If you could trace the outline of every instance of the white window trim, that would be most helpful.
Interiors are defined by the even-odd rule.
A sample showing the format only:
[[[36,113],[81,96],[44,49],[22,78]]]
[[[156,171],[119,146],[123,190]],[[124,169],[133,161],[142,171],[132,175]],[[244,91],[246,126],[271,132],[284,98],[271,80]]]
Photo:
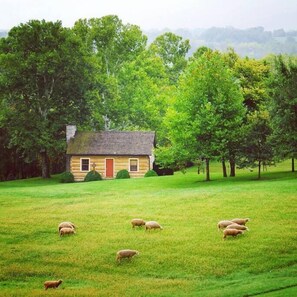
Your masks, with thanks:
[[[83,172],[89,172],[90,170],[90,162],[90,158],[80,158],[80,171]],[[82,167],[82,160],[88,160],[89,162],[88,166],[89,168],[88,170],[83,170]]]
[[[137,172],[139,172],[139,158],[129,158],[128,171],[132,173]],[[130,161],[133,160],[137,160],[137,170],[135,171],[131,171],[130,168]]]

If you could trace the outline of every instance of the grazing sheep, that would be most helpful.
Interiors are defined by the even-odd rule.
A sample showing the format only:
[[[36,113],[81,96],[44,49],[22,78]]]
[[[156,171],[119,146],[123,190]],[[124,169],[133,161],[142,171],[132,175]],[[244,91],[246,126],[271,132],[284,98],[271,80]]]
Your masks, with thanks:
[[[223,220],[219,222],[218,222],[217,226],[219,230],[222,229],[224,229],[229,225],[233,224],[234,222],[227,220]]]
[[[75,230],[73,228],[69,228],[63,227],[65,228],[61,228],[60,231],[60,236],[63,236],[67,234],[76,234]]]
[[[155,229],[161,229],[161,230],[163,229],[161,225],[155,221],[148,221],[150,222],[146,222],[145,225],[145,230],[150,229],[148,230]]]
[[[132,224],[132,228],[134,228],[136,226],[143,227],[141,226],[145,225],[145,221],[141,219],[132,219],[131,224]]]
[[[46,291],[48,288],[58,288],[58,287],[62,282],[62,280],[57,280],[59,281],[46,281],[45,280],[44,285]]]
[[[71,228],[75,229],[76,227],[73,223],[69,222],[63,222],[59,224],[58,229],[60,232],[60,229],[66,227],[67,228]]]
[[[231,229],[226,229],[222,232],[224,233],[223,239],[224,239],[228,236],[232,236],[234,237],[240,234],[243,234],[244,231],[243,230]]]
[[[246,231],[246,230],[249,231],[248,227],[244,226],[246,225],[242,225],[236,224],[235,223],[230,225],[229,225],[225,228],[228,229],[234,229]]]
[[[236,219],[232,219],[231,221],[237,224],[242,225],[244,225],[251,219],[247,218],[243,219],[237,218]]]
[[[122,260],[120,259],[126,258],[130,259],[134,256],[139,254],[139,252],[135,250],[131,250],[127,249],[128,250],[121,250],[117,252],[116,257],[116,261],[120,262]]]

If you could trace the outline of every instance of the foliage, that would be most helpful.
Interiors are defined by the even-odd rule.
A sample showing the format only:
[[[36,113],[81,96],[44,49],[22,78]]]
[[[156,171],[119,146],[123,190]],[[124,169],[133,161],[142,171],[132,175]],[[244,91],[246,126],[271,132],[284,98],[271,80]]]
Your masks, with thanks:
[[[144,36],[139,27],[135,25],[125,24],[115,15],[108,15],[101,18],[81,19],[76,22],[73,29],[76,34],[81,38],[92,55],[96,64],[98,65],[96,87],[99,92],[99,96],[96,107],[97,112],[96,115],[97,120],[103,121],[103,129],[109,129],[117,127],[121,121],[120,116],[122,112],[122,107],[119,95],[118,84],[118,74],[124,64],[133,61],[145,48],[147,40],[146,36]]]
[[[255,162],[257,162],[258,170],[258,177],[260,180],[261,174],[261,165],[267,163],[271,162],[273,155],[271,146],[268,140],[271,133],[271,129],[269,125],[270,116],[267,110],[261,110],[259,111],[255,111],[248,115],[248,122],[246,138],[244,143],[242,152],[243,156],[244,163],[253,166]]]
[[[283,159],[283,158],[291,157],[293,161],[297,156],[297,82],[297,61],[296,57],[287,57],[279,56],[274,58],[271,64],[271,68],[272,78],[270,83],[271,89],[271,99],[269,108],[271,115],[271,122],[272,130],[271,143],[273,147],[275,155],[279,158]],[[292,164],[292,171],[294,171],[294,161]]]
[[[74,175],[70,172],[63,172],[60,177],[60,182],[63,183],[73,183],[74,181]]]
[[[130,174],[129,174],[128,170],[124,169],[120,170],[119,170],[116,175],[116,179],[125,179],[130,178]]]
[[[151,177],[158,176],[158,174],[153,170],[149,170],[145,173],[144,177]]]
[[[97,181],[102,180],[102,177],[100,173],[96,171],[92,170],[90,171],[89,171],[86,175],[84,179],[84,182]]]
[[[171,146],[165,146],[156,152],[158,160],[161,160],[161,165],[167,167],[174,159],[180,167],[186,165],[188,161],[194,161],[201,157],[208,161],[215,157],[226,157],[230,145],[238,135],[245,111],[242,103],[243,99],[236,81],[232,72],[226,66],[220,54],[216,52],[207,51],[199,57],[191,62],[187,68],[180,82],[179,92],[172,108],[168,111],[165,123],[168,127],[168,136]],[[206,179],[209,180],[209,174],[207,165],[206,167],[207,174]]]
[[[50,158],[64,151],[65,146],[64,135],[65,123],[73,122],[80,123],[87,122],[90,111],[89,106],[92,75],[92,67],[87,54],[83,49],[79,39],[68,29],[62,27],[61,22],[30,21],[17,27],[12,28],[7,38],[0,39],[0,58],[1,70],[0,74],[1,94],[1,101],[5,103],[6,109],[5,124],[9,134],[9,145],[17,147],[19,151],[28,158],[40,156],[43,177],[49,177]]]
[[[119,91],[121,99],[118,103],[121,107],[121,112],[118,116],[118,121],[121,121],[121,125],[122,129],[129,130],[141,129],[155,131],[161,127],[162,119],[165,113],[169,103],[168,98],[173,87],[168,87],[169,83],[164,66],[160,58],[156,57],[147,51],[143,51],[135,60],[124,65],[118,75]]]
[[[1,269],[0,296],[44,296],[43,282],[47,280],[62,278],[63,282],[60,288],[46,292],[48,296],[162,296],[210,296],[214,297],[229,296],[260,295],[266,291],[284,288],[278,291],[284,296],[296,296],[296,283],[296,229],[283,226],[294,226],[296,219],[295,205],[296,201],[296,181],[297,173],[285,172],[289,162],[269,168],[261,182],[255,179],[256,173],[240,170],[234,180],[221,178],[220,164],[211,163],[212,183],[205,183],[202,176],[197,174],[197,168],[189,169],[186,175],[176,172],[174,176],[148,179],[112,180],[98,184],[92,183],[60,184],[57,176],[50,179],[31,179],[0,183],[0,218],[2,230],[0,241],[0,263]],[[223,240],[222,233],[217,231],[216,223],[222,219],[231,219],[235,217],[248,217],[252,220],[247,225],[250,230],[240,237]],[[157,220],[164,228],[161,232],[147,232],[143,229],[133,230],[129,221],[140,214],[143,219]],[[77,227],[77,234],[73,237],[60,238],[57,231],[58,224],[65,220],[72,221]],[[137,257],[119,264],[115,262],[116,251],[127,248],[136,249],[141,253]]]
[[[169,32],[167,32],[157,37],[154,41],[150,46],[149,50],[157,56],[161,58],[163,62],[169,78],[172,84],[177,83],[179,76],[183,71],[187,65],[186,56],[190,48],[190,44],[188,40],[183,41],[183,38],[179,36]]]

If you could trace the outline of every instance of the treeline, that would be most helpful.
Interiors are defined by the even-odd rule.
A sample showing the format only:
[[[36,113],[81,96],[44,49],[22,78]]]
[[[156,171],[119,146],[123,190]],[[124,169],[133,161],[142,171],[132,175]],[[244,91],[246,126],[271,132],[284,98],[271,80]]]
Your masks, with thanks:
[[[247,56],[251,58],[262,58],[269,54],[297,54],[297,31],[286,31],[282,29],[271,31],[267,31],[262,27],[257,27],[245,29],[239,29],[231,27],[222,28],[216,27],[205,29],[179,29],[171,31],[170,32],[181,36],[190,40],[192,48],[189,53],[191,55],[201,46],[206,46],[214,50],[226,51],[229,47],[233,48],[241,57]],[[153,41],[158,36],[169,31],[169,29],[162,30],[153,30],[146,32],[150,40]]]
[[[297,137],[297,61],[295,56],[269,56],[262,60],[242,58],[232,48],[225,52],[215,51],[207,47],[200,47],[192,54],[189,40],[170,32],[165,32],[149,43],[146,35],[135,25],[125,24],[116,16],[111,15],[100,18],[78,20],[72,28],[64,28],[60,22],[50,22],[34,20],[11,29],[6,37],[0,39],[0,180],[7,180],[41,175],[46,179],[50,174],[65,171],[65,124],[75,124],[82,130],[156,130],[158,146],[156,150],[157,162],[162,166],[183,169],[190,162],[206,165],[206,178],[210,180],[209,161],[214,159],[222,161],[223,175],[227,176],[226,163],[230,162],[231,176],[235,176],[235,166],[258,166],[260,175],[261,166],[277,160],[296,157]],[[292,160],[292,172],[295,167]]]

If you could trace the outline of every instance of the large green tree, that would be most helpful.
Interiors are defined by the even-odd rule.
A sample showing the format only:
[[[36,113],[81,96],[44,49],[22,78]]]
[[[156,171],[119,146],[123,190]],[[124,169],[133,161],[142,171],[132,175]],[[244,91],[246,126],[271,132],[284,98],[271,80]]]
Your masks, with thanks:
[[[292,171],[295,172],[295,167],[294,160],[297,156],[297,57],[285,57],[280,55],[274,58],[271,64],[272,73],[270,109],[271,115],[272,133],[271,142],[276,155],[280,158],[292,158]]]
[[[264,165],[268,163],[272,160],[273,156],[272,148],[269,142],[269,137],[271,133],[270,122],[270,117],[269,112],[265,109],[261,109],[252,112],[248,114],[247,119],[246,131],[245,140],[242,146],[242,162],[248,166],[252,166],[256,163],[258,170],[258,179],[262,178],[261,177],[261,165]]]
[[[114,15],[108,15],[101,18],[82,19],[77,21],[73,28],[74,32],[80,37],[94,58],[95,62],[98,66],[97,78],[97,88],[99,92],[99,96],[96,109],[100,111],[97,118],[101,117],[102,125],[104,129],[119,128],[120,123],[118,121],[122,113],[119,93],[118,88],[118,75],[124,64],[129,63],[135,60],[139,54],[143,52],[146,46],[147,38],[142,32],[138,26],[129,24],[123,24],[119,17]]]
[[[163,64],[160,58],[153,55],[148,51],[145,51],[133,61],[125,64],[119,73],[119,87],[120,103],[122,114],[122,129],[139,129],[160,130],[162,121],[168,105],[168,93],[173,89],[169,85],[169,81]]]
[[[180,82],[179,90],[175,101],[173,105],[173,109],[169,111],[166,120],[166,124],[168,127],[168,136],[171,146],[160,148],[159,155],[157,155],[165,165],[168,160],[182,164],[202,158],[206,161],[206,180],[210,180],[209,161],[214,158],[224,158],[228,156],[229,144],[237,137],[245,112],[242,94],[231,70],[226,65],[221,55],[217,52],[206,51],[196,59],[192,60]]]
[[[164,64],[167,73],[171,83],[176,84],[180,75],[183,71],[187,65],[187,61],[186,56],[190,48],[189,40],[184,40],[179,36],[169,32],[167,32],[157,37],[150,46],[149,50],[157,56],[161,58]]]
[[[41,161],[42,175],[45,178],[50,176],[50,157],[64,150],[65,146],[64,132],[65,124],[74,122],[78,124],[85,122],[88,118],[90,113],[90,99],[89,92],[92,88],[93,68],[87,53],[83,48],[80,40],[69,29],[63,28],[61,22],[50,22],[33,20],[11,29],[7,38],[2,38],[0,42],[0,61],[1,69],[0,73],[1,95],[2,104],[6,106],[5,125],[9,134],[9,144],[18,148],[18,151],[29,158],[38,155]]]

